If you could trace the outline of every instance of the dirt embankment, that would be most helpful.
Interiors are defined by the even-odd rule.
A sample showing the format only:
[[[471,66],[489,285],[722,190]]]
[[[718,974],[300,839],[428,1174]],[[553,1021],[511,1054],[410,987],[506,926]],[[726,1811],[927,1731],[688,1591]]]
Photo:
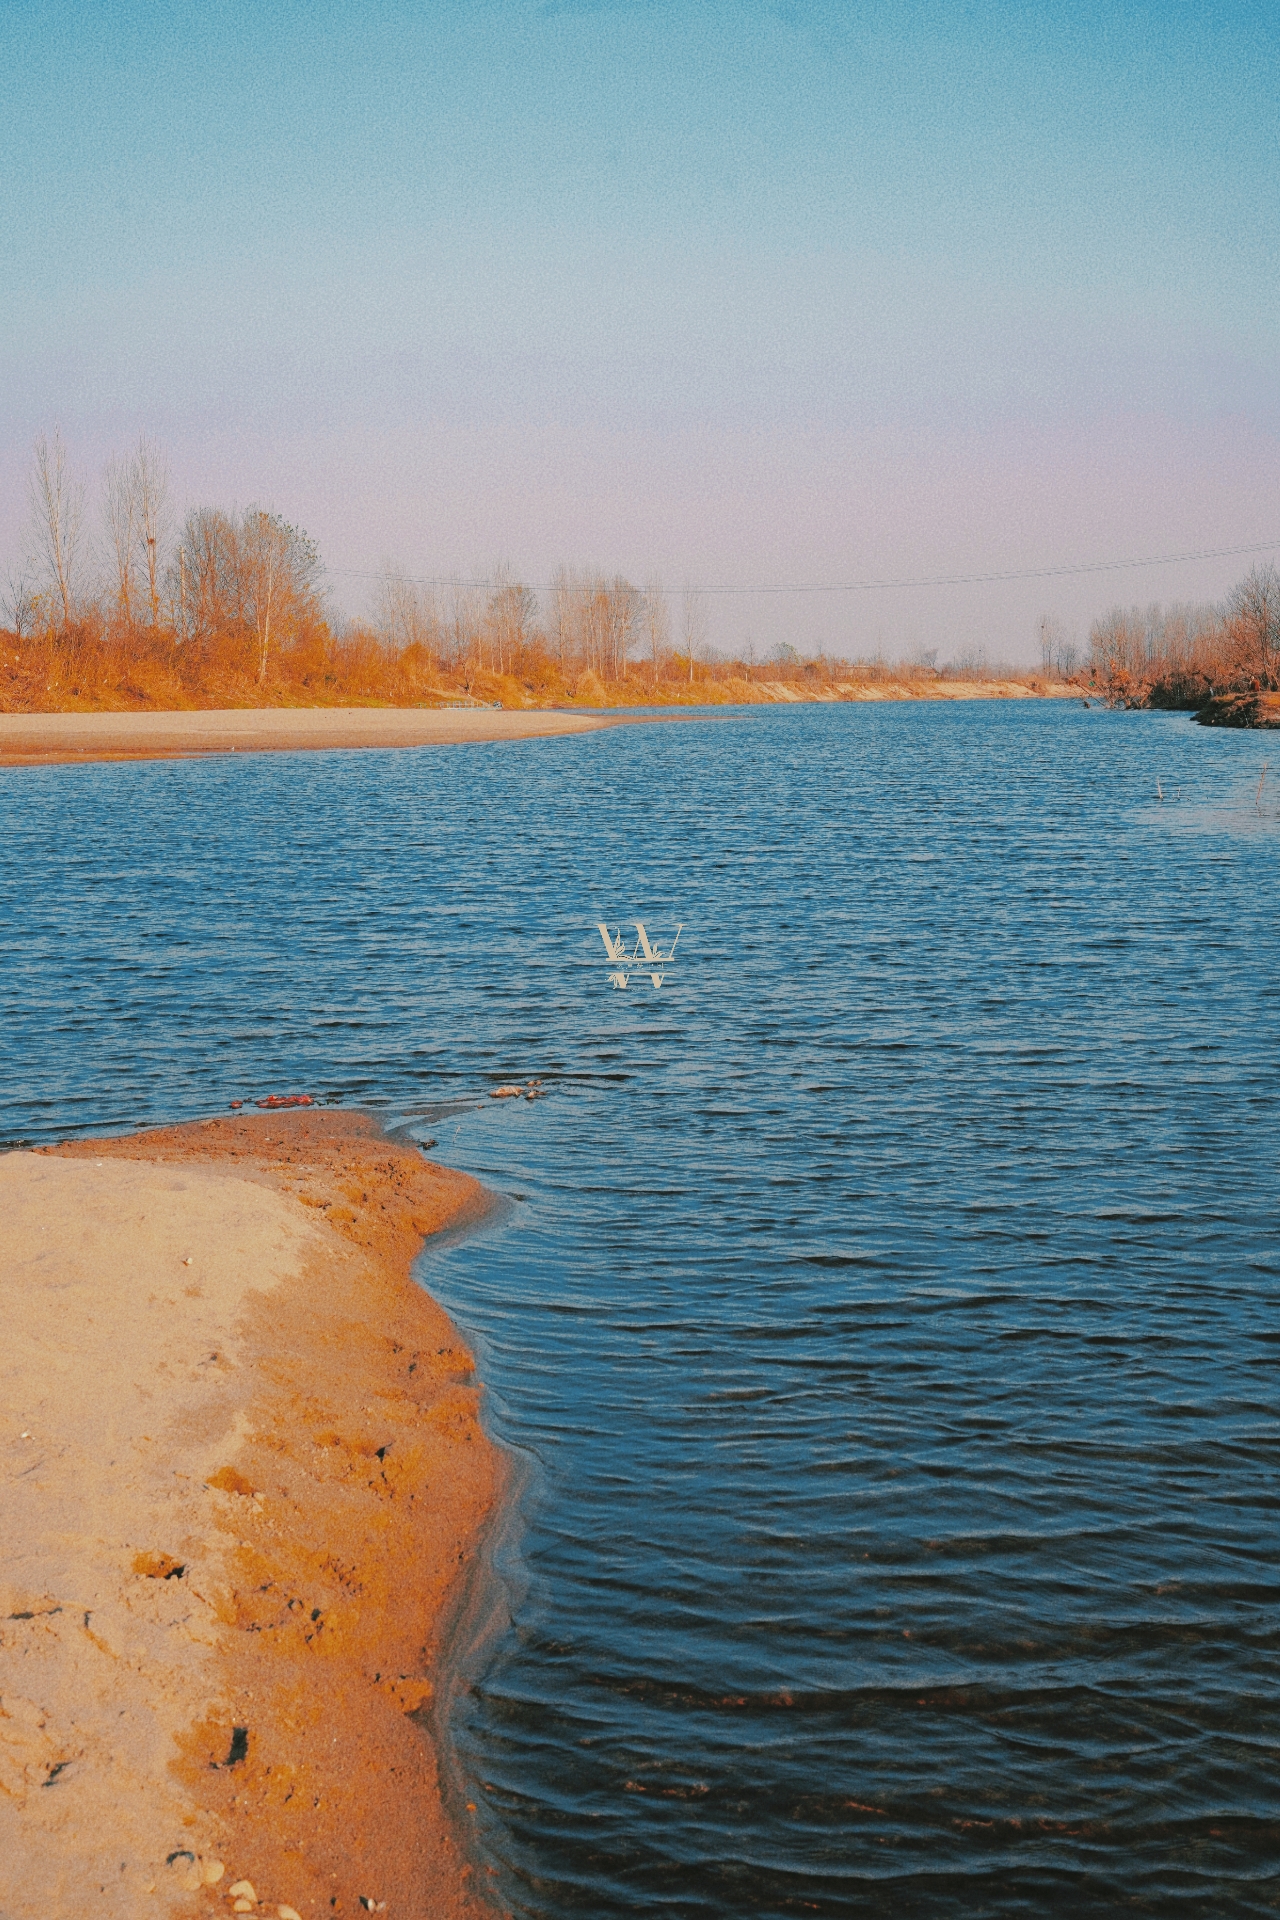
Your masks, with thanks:
[[[0,1911],[10,1920],[250,1912],[349,1919],[371,1908],[396,1916],[478,1916],[490,1912],[443,1804],[426,1719],[448,1616],[503,1486],[502,1461],[479,1427],[472,1359],[445,1314],[409,1278],[425,1234],[485,1206],[483,1189],[382,1136],[367,1117],[309,1111],[232,1119],[0,1158],[0,1197],[7,1223],[0,1287],[5,1323],[0,1453]]]
[[[1195,717],[1198,724],[1206,726],[1267,730],[1280,729],[1280,693],[1255,690],[1249,692],[1226,694],[1213,697],[1197,711]]]

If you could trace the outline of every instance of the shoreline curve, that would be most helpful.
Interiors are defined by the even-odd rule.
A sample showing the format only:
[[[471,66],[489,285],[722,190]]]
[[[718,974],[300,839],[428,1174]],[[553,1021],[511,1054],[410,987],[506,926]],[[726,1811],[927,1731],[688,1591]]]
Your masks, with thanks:
[[[507,1488],[505,1458],[480,1428],[473,1357],[446,1314],[410,1274],[428,1234],[484,1217],[491,1202],[480,1184],[383,1135],[370,1115],[309,1108],[230,1118],[0,1155],[0,1197],[10,1224],[0,1288],[9,1333],[0,1434],[0,1527],[7,1542],[0,1605],[0,1902],[13,1920],[93,1910],[102,1915],[197,1915],[232,1911],[231,1888],[251,1885],[255,1912],[350,1920],[367,1910],[485,1920],[495,1912],[447,1809],[431,1709],[457,1604]]]
[[[625,718],[605,714],[542,710],[345,708],[265,708],[251,709],[38,713],[0,713],[0,766],[13,767],[119,760],[196,757],[214,754],[413,747],[474,744],[582,734],[630,722]]]

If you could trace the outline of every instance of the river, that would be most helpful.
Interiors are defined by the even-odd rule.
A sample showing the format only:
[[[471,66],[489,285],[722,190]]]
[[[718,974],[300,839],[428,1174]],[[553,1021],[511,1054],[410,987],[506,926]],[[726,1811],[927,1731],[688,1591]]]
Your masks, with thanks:
[[[520,1920],[565,1916],[1272,1914],[1280,1907],[1280,1631],[1278,1593],[1280,827],[1258,737],[1060,702],[783,708],[520,745],[52,768],[0,776],[4,1132],[9,1144],[182,1120],[273,1089],[368,1105],[508,1198],[487,1231],[428,1249],[421,1274],[477,1344],[490,1428],[521,1461],[517,1507],[494,1544],[496,1607],[465,1671],[450,1730],[491,1881]],[[596,920],[682,935],[666,984],[611,989]],[[546,1099],[492,1102],[490,1087],[538,1076]]]

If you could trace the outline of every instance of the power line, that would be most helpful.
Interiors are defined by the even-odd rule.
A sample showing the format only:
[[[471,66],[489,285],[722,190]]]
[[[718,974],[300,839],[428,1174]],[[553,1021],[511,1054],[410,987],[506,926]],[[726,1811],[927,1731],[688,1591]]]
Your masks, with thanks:
[[[994,583],[1091,574],[1173,565],[1215,558],[1240,556],[1276,550],[1280,540],[1274,539],[1254,543],[1131,559],[1058,564],[1044,567],[909,578],[856,580],[844,582],[747,585],[719,583],[698,586],[697,591],[708,594],[737,596],[849,593]],[[328,573],[350,578],[379,579],[388,577],[417,585],[490,590],[502,586],[529,583],[493,580],[464,580],[332,567]],[[556,591],[556,582],[535,587],[540,592]]]

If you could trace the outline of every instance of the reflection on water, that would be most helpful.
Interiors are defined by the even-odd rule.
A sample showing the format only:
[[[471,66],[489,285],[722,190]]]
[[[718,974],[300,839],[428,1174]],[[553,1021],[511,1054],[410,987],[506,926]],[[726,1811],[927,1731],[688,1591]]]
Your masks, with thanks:
[[[432,1251],[423,1273],[480,1345],[492,1427],[530,1459],[519,1524],[498,1543],[510,1599],[454,1718],[486,1854],[512,1912],[533,1915],[1273,1913],[1280,1904],[1277,1613],[1277,823],[1253,802],[1266,744],[1171,717],[996,704],[804,710],[510,747],[44,771],[6,779],[4,1056],[8,1136],[32,1139],[201,1113],[245,1092],[298,1087],[376,1104],[514,1199],[486,1234]],[[661,993],[607,988],[595,921],[684,921],[679,965]],[[539,1073],[553,1096],[537,1103],[477,1100],[490,1084]]]

